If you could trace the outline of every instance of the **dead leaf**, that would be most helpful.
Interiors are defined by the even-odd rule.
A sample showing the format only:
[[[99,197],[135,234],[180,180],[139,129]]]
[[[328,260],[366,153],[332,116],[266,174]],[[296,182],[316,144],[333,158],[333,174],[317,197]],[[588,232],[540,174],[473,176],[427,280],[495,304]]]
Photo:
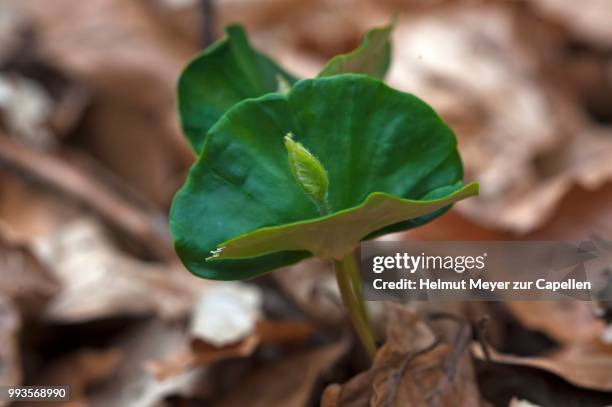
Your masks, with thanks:
[[[560,351],[554,352],[547,356],[537,357],[525,357],[503,354],[489,348],[489,354],[492,360],[499,363],[511,364],[539,368],[555,374],[568,382],[580,387],[594,390],[612,392],[612,350],[611,346],[600,343],[596,349],[590,348],[583,345],[567,347]],[[481,346],[475,346],[474,350],[476,355],[482,359],[484,358]]]
[[[172,27],[159,21],[151,1],[126,2],[119,0],[94,0],[83,3],[61,0],[54,2],[54,6],[41,8],[37,1],[19,1],[19,7],[34,20],[43,53],[48,56],[49,62],[68,74],[79,78],[90,90],[93,103],[85,119],[78,138],[87,149],[132,185],[160,205],[167,206],[193,159],[193,155],[180,133],[175,114],[174,85],[182,67],[198,50],[197,45],[186,40],[185,36],[174,31]],[[134,165],[134,157],[139,157],[139,165]]]
[[[28,23],[24,14],[19,12],[14,5],[4,3],[0,3],[0,42],[2,46],[0,49],[0,65],[5,64],[7,60],[11,59],[23,45],[25,35],[28,28]]]
[[[539,407],[539,406],[530,402],[526,400],[514,398],[513,397],[508,406],[509,407]]]
[[[7,127],[7,132],[24,143],[40,149],[48,149],[56,144],[54,137],[46,125],[51,117],[54,103],[51,97],[41,85],[31,79],[16,75],[6,75],[0,74],[0,111]]]
[[[390,83],[426,99],[447,119],[458,135],[467,179],[477,179],[481,185],[481,197],[457,204],[457,209],[475,222],[486,226],[524,234],[540,226],[550,218],[556,206],[576,183],[590,190],[600,187],[612,177],[612,143],[609,129],[591,123],[581,112],[575,101],[571,101],[561,92],[550,92],[539,77],[547,71],[534,56],[529,43],[519,42],[512,4],[490,4],[471,6],[463,4],[437,8],[427,13],[414,15],[399,22],[395,34],[395,58],[390,74]]]
[[[287,321],[259,320],[246,337],[241,337],[239,341],[221,346],[216,346],[196,337],[192,337],[189,343],[189,347],[185,346],[165,360],[161,361],[150,361],[147,366],[157,379],[164,380],[193,369],[209,365],[222,360],[251,356],[260,345],[282,345],[303,342],[311,336],[315,330],[313,326],[307,323]],[[222,316],[227,317],[228,313]]]
[[[372,384],[377,372],[371,369],[357,375],[347,382],[341,385],[336,383],[327,386],[322,394],[321,407],[361,407],[369,406],[372,395]]]
[[[51,302],[45,312],[45,317],[52,321],[76,322],[112,316],[141,315],[156,313],[163,318],[176,318],[188,315],[198,294],[207,283],[203,280],[198,280],[182,270],[173,269],[172,266],[152,263],[146,263],[123,254],[113,246],[100,225],[92,219],[80,218],[68,223],[47,241],[39,243],[38,250],[41,256],[58,277],[64,288]]]
[[[39,188],[23,179],[16,173],[0,169],[0,221],[3,231],[13,241],[19,242],[33,249],[39,241],[44,240],[61,228],[62,223],[79,213],[78,208],[73,203],[58,199],[58,197],[49,193],[45,189]]]
[[[491,360],[482,359],[475,362],[480,389],[484,397],[495,405],[507,405],[514,398],[525,399],[537,405],[548,406],[602,406],[612,404],[612,393],[594,390],[576,385],[549,369],[551,365],[540,366],[541,359],[521,358],[510,356],[493,355]],[[483,358],[482,352],[475,344],[474,349],[477,356]],[[532,365],[531,360],[536,360]]]
[[[272,275],[275,280],[293,301],[310,317],[327,324],[335,324],[344,320],[345,316],[332,270],[328,261],[313,258],[305,260],[293,266],[276,271]]]
[[[559,204],[554,213],[554,217],[548,220],[534,231],[522,237],[523,240],[590,240],[594,237],[609,238],[612,234],[612,212],[609,203],[612,199],[612,185],[606,184],[595,190],[589,191],[575,185]],[[449,213],[431,223],[410,231],[406,235],[413,239],[434,240],[516,240],[516,235],[478,225],[452,209]]]
[[[612,6],[608,0],[586,0],[582,5],[583,7],[576,8],[575,3],[570,0],[529,0],[529,2],[539,15],[546,17],[562,24],[571,30],[573,34],[584,40],[602,47],[608,47],[612,46],[612,28],[609,23],[612,19]]]
[[[377,354],[373,368],[384,365],[385,369],[375,376],[373,386],[372,405],[381,407],[390,405],[441,406],[461,404],[477,406],[481,402],[476,383],[468,347],[471,330],[466,326],[460,329],[452,343],[440,343],[428,327],[409,310],[405,308],[394,307],[389,318],[387,336],[387,341]]]
[[[274,344],[279,345],[304,342],[306,340],[317,330],[315,326],[307,322],[280,320],[261,320],[257,322],[255,331],[263,344]]]
[[[47,366],[37,379],[35,385],[46,386],[54,385],[63,386],[70,386],[70,401],[66,403],[52,403],[68,407],[84,406],[88,406],[86,392],[89,387],[109,378],[115,371],[119,365],[122,355],[118,349],[97,350],[89,349],[82,349],[68,355],[64,356],[59,360]]]
[[[596,318],[592,304],[588,302],[574,301],[561,302],[553,301],[512,301],[504,304],[521,323],[526,328],[543,332],[557,342],[565,346],[570,346],[587,341],[593,338],[600,337],[604,329],[604,324]],[[566,328],[572,326],[571,330]]]
[[[348,52],[356,47],[367,30],[375,26],[382,26],[391,20],[391,14],[379,5],[368,0],[312,0],[307,2],[296,0],[274,0],[263,2],[248,0],[222,0],[215,3],[218,16],[219,26],[236,22],[245,25],[255,46],[263,50],[291,72],[301,77],[315,77],[328,59],[338,54]]]
[[[98,406],[157,406],[167,397],[174,395],[191,395],[206,392],[207,383],[202,380],[202,371],[187,372],[163,381],[158,381],[146,368],[147,362],[156,358],[166,358],[187,341],[187,334],[183,324],[164,322],[157,320],[150,320],[143,324],[136,325],[116,339],[113,348],[118,348],[122,355],[120,363],[112,377],[100,384],[88,394],[88,399],[91,405]]]
[[[18,334],[21,328],[21,322],[15,306],[11,303],[10,299],[0,294],[0,384],[7,386],[14,386],[21,385],[22,376],[20,351],[19,347]],[[0,405],[5,405],[1,400]]]
[[[68,194],[97,212],[112,225],[148,247],[153,255],[162,259],[175,259],[170,246],[160,214],[144,213],[143,208],[139,208],[94,178],[52,156],[43,154],[26,148],[10,142],[0,135],[0,162],[17,171],[23,171],[59,191]],[[38,190],[31,195],[40,195]]]
[[[327,407],[338,406],[338,407],[363,405],[366,400],[373,406],[385,406],[404,405],[419,406],[484,405],[480,397],[475,379],[468,345],[471,339],[470,329],[465,325],[459,328],[459,332],[451,342],[445,342],[439,337],[407,307],[393,305],[388,307],[387,339],[384,345],[379,349],[371,369],[348,382],[340,388],[336,385],[327,389],[323,397],[323,406]]]
[[[219,347],[229,344],[238,342],[249,335],[254,331],[257,322],[261,317],[262,295],[260,291],[256,286],[237,282],[233,283],[224,283],[210,284],[201,295],[196,304],[192,316],[190,333],[194,339],[199,339],[212,345]]]
[[[84,111],[88,101],[87,93],[82,84],[66,76],[64,72],[49,63],[45,55],[40,52],[35,28],[31,19],[23,12],[18,11],[19,5],[3,1],[0,5],[0,41],[3,45],[0,55],[0,114],[5,132],[20,142],[40,150],[49,150],[57,148],[59,141],[75,128]]]
[[[40,262],[26,246],[10,242],[0,228],[0,278],[2,282],[0,286],[0,293],[13,301],[24,315],[30,317],[38,315],[42,312],[47,303],[60,289],[58,282],[53,277],[49,270],[45,267]]]
[[[273,363],[264,365],[242,381],[239,392],[234,392],[219,402],[218,406],[226,407],[241,406],[265,407],[274,406],[301,407],[313,401],[313,390],[317,382],[349,349],[349,341],[345,338],[335,343],[297,353],[283,358]]]
[[[178,375],[222,360],[248,356],[252,354],[260,343],[260,339],[257,334],[253,334],[234,344],[217,347],[198,340],[188,348],[176,352],[166,359],[159,361],[149,361],[146,365],[149,371],[155,376],[157,380],[166,380],[178,376]]]
[[[306,323],[287,321],[264,320],[262,308],[263,300],[260,288],[252,284],[237,282],[217,282],[208,285],[203,289],[193,309],[189,331],[189,341],[167,359],[148,362],[148,366],[158,379],[166,379],[187,371],[222,360],[250,356],[260,345],[271,344],[281,344],[302,342],[313,333],[315,327]]]

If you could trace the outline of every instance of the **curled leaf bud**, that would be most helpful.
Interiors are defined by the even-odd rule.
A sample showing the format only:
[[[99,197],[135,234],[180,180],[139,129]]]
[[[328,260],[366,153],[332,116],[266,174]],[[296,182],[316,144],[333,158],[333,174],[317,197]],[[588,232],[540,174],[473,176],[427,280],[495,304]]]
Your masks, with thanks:
[[[322,215],[327,213],[327,205],[326,201],[328,189],[328,177],[325,169],[319,160],[300,143],[293,140],[293,135],[289,132],[285,137],[285,146],[287,150],[290,168],[295,180],[308,197],[314,201]]]

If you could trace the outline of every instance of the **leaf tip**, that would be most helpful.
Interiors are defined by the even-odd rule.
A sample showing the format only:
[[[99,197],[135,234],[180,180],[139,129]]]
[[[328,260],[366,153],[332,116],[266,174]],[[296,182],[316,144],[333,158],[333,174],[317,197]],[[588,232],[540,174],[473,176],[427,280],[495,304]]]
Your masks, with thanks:
[[[210,251],[211,255],[204,260],[207,261],[211,261],[219,257],[221,257],[220,256],[222,252],[225,248],[226,247],[222,246]]]

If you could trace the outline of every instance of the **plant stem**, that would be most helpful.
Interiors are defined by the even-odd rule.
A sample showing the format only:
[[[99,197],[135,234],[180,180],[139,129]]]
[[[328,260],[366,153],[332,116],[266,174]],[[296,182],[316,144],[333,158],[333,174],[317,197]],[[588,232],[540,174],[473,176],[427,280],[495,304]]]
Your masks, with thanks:
[[[360,307],[361,313],[368,326],[371,330],[371,322],[365,304],[363,297],[362,283],[359,271],[359,266],[356,260],[356,253],[354,252],[345,257],[344,261],[345,261],[347,266],[346,268],[351,279],[351,282],[358,302]]]
[[[370,325],[362,295],[361,282],[354,252],[350,253],[341,260],[332,260],[336,275],[337,282],[341,293],[341,297],[360,340],[372,360],[376,353],[375,337],[372,329]]]

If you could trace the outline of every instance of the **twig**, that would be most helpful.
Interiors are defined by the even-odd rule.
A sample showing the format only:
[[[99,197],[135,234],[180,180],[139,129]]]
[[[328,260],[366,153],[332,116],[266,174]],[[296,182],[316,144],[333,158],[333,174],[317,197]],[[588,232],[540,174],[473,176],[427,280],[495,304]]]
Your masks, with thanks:
[[[115,228],[123,232],[141,244],[156,258],[160,260],[169,260],[175,258],[165,229],[164,222],[159,222],[155,214],[147,214],[140,208],[132,205],[105,185],[55,157],[25,147],[10,141],[6,135],[0,134],[0,166],[4,166],[15,171],[24,173],[46,185],[61,192],[78,201],[97,213]]]
[[[489,348],[489,344],[486,335],[486,325],[489,320],[489,316],[482,317],[477,323],[476,330],[476,335],[479,342],[483,351],[486,361],[490,361],[491,357]]]
[[[202,39],[201,37],[202,48],[206,48],[214,42],[215,38],[215,9],[214,0],[200,0],[201,20],[201,25]]]

